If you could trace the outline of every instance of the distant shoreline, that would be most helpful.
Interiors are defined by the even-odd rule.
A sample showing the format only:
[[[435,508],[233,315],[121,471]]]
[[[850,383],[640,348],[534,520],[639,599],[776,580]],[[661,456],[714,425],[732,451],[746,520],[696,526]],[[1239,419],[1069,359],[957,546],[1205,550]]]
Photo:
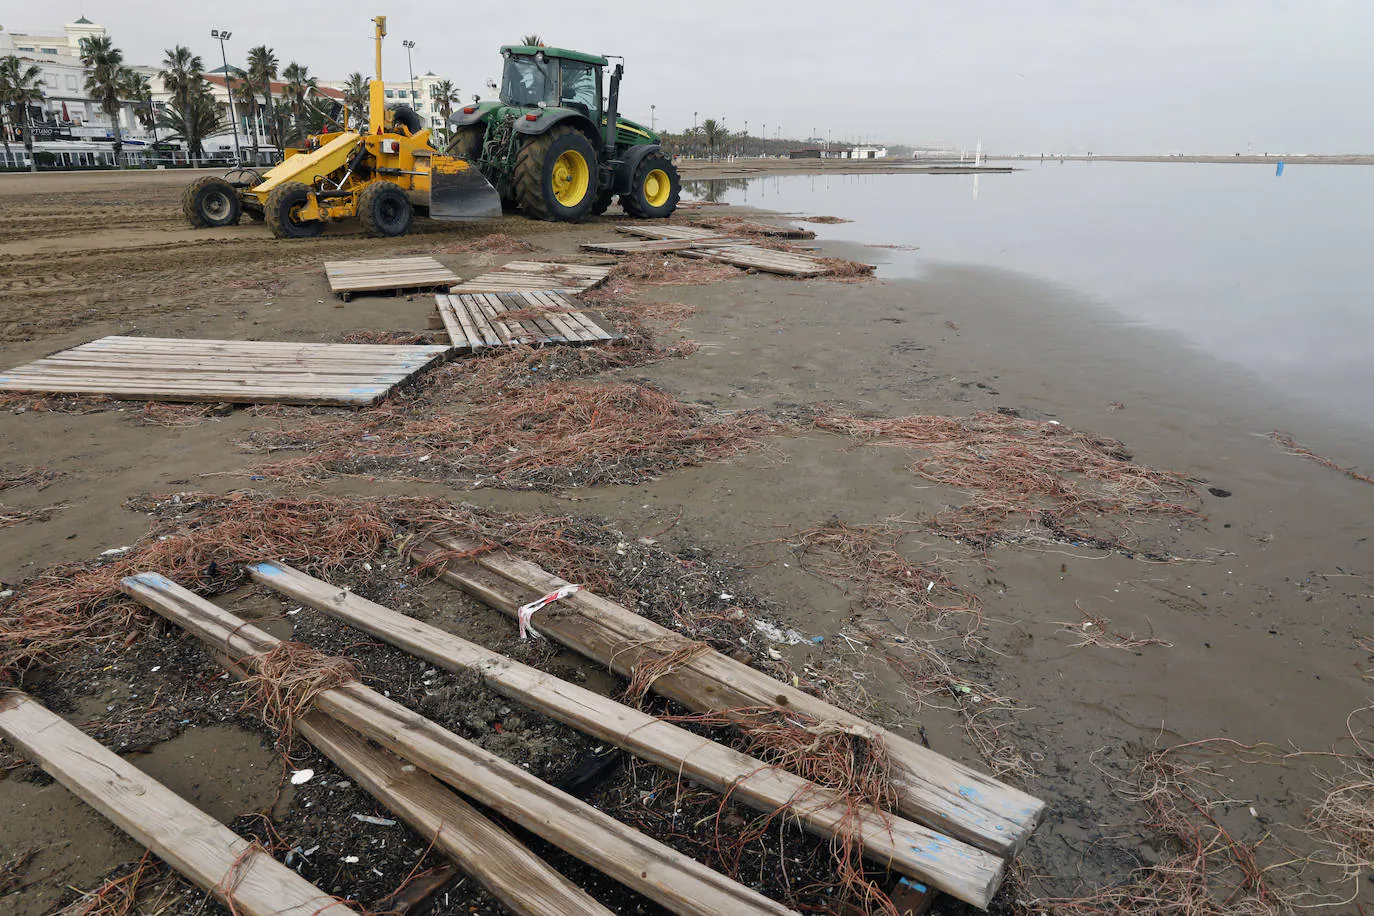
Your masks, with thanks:
[[[1023,155],[1019,156],[999,155],[985,155],[984,160],[1037,162],[1042,161],[1100,161],[1147,162],[1242,164],[1275,164],[1280,161],[1290,164],[1374,164],[1374,154],[1351,154],[1329,155],[1312,154],[1292,155],[1274,154],[1252,155],[1234,155]]]

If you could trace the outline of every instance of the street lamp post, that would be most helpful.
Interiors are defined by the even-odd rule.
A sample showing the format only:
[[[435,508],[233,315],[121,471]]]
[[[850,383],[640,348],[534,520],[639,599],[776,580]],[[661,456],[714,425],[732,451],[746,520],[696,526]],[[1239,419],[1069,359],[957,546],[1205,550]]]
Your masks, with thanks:
[[[404,40],[403,44],[407,51],[408,70],[409,74],[410,92],[410,103],[412,107],[416,107],[416,99],[414,85],[413,65],[411,63],[411,53],[416,44],[413,40]]]
[[[656,131],[656,105],[651,104],[651,131]]]
[[[235,154],[235,166],[241,164],[241,154],[237,131],[237,119],[234,104],[232,84],[224,43],[231,38],[231,32],[226,30],[211,29],[211,37],[218,40],[221,46],[222,58],[224,69],[225,83],[229,101],[229,107]]]
[[[693,134],[693,156],[695,157],[699,155],[698,125],[698,118],[699,112],[694,111]]]

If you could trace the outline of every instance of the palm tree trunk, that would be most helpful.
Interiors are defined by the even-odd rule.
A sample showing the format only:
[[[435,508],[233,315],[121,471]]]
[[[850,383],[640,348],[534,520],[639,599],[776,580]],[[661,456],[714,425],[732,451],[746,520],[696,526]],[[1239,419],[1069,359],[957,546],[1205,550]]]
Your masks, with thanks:
[[[34,145],[31,110],[26,101],[24,107],[26,126],[24,140],[29,159],[29,170],[32,174],[37,172],[36,154],[34,149]]]
[[[4,104],[0,101],[0,138],[3,142],[6,155],[6,166],[8,167],[8,161],[11,150],[9,142],[7,121]]]

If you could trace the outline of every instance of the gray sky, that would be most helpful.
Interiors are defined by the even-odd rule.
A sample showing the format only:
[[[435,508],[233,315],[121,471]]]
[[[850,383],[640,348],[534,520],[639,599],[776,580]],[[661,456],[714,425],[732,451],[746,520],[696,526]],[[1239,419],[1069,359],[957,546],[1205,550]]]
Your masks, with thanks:
[[[836,139],[869,137],[890,142],[942,141],[1003,151],[1188,152],[1282,151],[1339,152],[1374,150],[1374,125],[1367,96],[1374,84],[1374,1],[1356,0],[945,0],[938,2],[879,2],[875,0],[620,0],[614,2],[534,0],[489,4],[409,0],[303,0],[277,4],[223,4],[219,15],[207,4],[145,0],[66,0],[49,4],[4,4],[0,22],[6,29],[46,31],[82,14],[107,27],[130,63],[157,64],[172,43],[188,44],[213,66],[220,49],[207,35],[211,26],[232,30],[231,63],[259,42],[273,46],[283,63],[297,59],[322,79],[371,70],[370,15],[389,15],[385,63],[388,79],[407,75],[402,39],[416,40],[415,68],[452,78],[468,97],[498,71],[497,46],[534,30],[550,44],[626,56],[625,115],[647,122],[654,103],[660,129],[691,126],[694,110],[757,134],[765,124],[795,138],[830,129]]]

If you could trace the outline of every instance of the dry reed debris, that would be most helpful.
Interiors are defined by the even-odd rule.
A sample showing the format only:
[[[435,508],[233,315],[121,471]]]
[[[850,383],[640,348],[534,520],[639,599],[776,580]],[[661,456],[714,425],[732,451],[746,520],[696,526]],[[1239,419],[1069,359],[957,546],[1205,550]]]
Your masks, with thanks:
[[[1359,472],[1353,468],[1344,467],[1329,459],[1313,452],[1309,449],[1299,444],[1289,435],[1276,431],[1270,434],[1270,438],[1287,453],[1308,459],[1357,481],[1374,484],[1374,478]]]
[[[908,466],[922,478],[970,492],[967,504],[945,510],[930,521],[933,531],[982,548],[1004,541],[1042,539],[1134,553],[1137,539],[1124,521],[1114,528],[1103,528],[1109,519],[1138,517],[1199,518],[1190,478],[1134,463],[1121,442],[1076,431],[1054,421],[1039,422],[1001,414],[980,412],[971,417],[919,416],[874,419],[833,414],[816,420],[816,426],[850,436],[862,444],[895,446],[930,453]],[[1008,523],[1020,516],[1029,525],[1014,531]]]

